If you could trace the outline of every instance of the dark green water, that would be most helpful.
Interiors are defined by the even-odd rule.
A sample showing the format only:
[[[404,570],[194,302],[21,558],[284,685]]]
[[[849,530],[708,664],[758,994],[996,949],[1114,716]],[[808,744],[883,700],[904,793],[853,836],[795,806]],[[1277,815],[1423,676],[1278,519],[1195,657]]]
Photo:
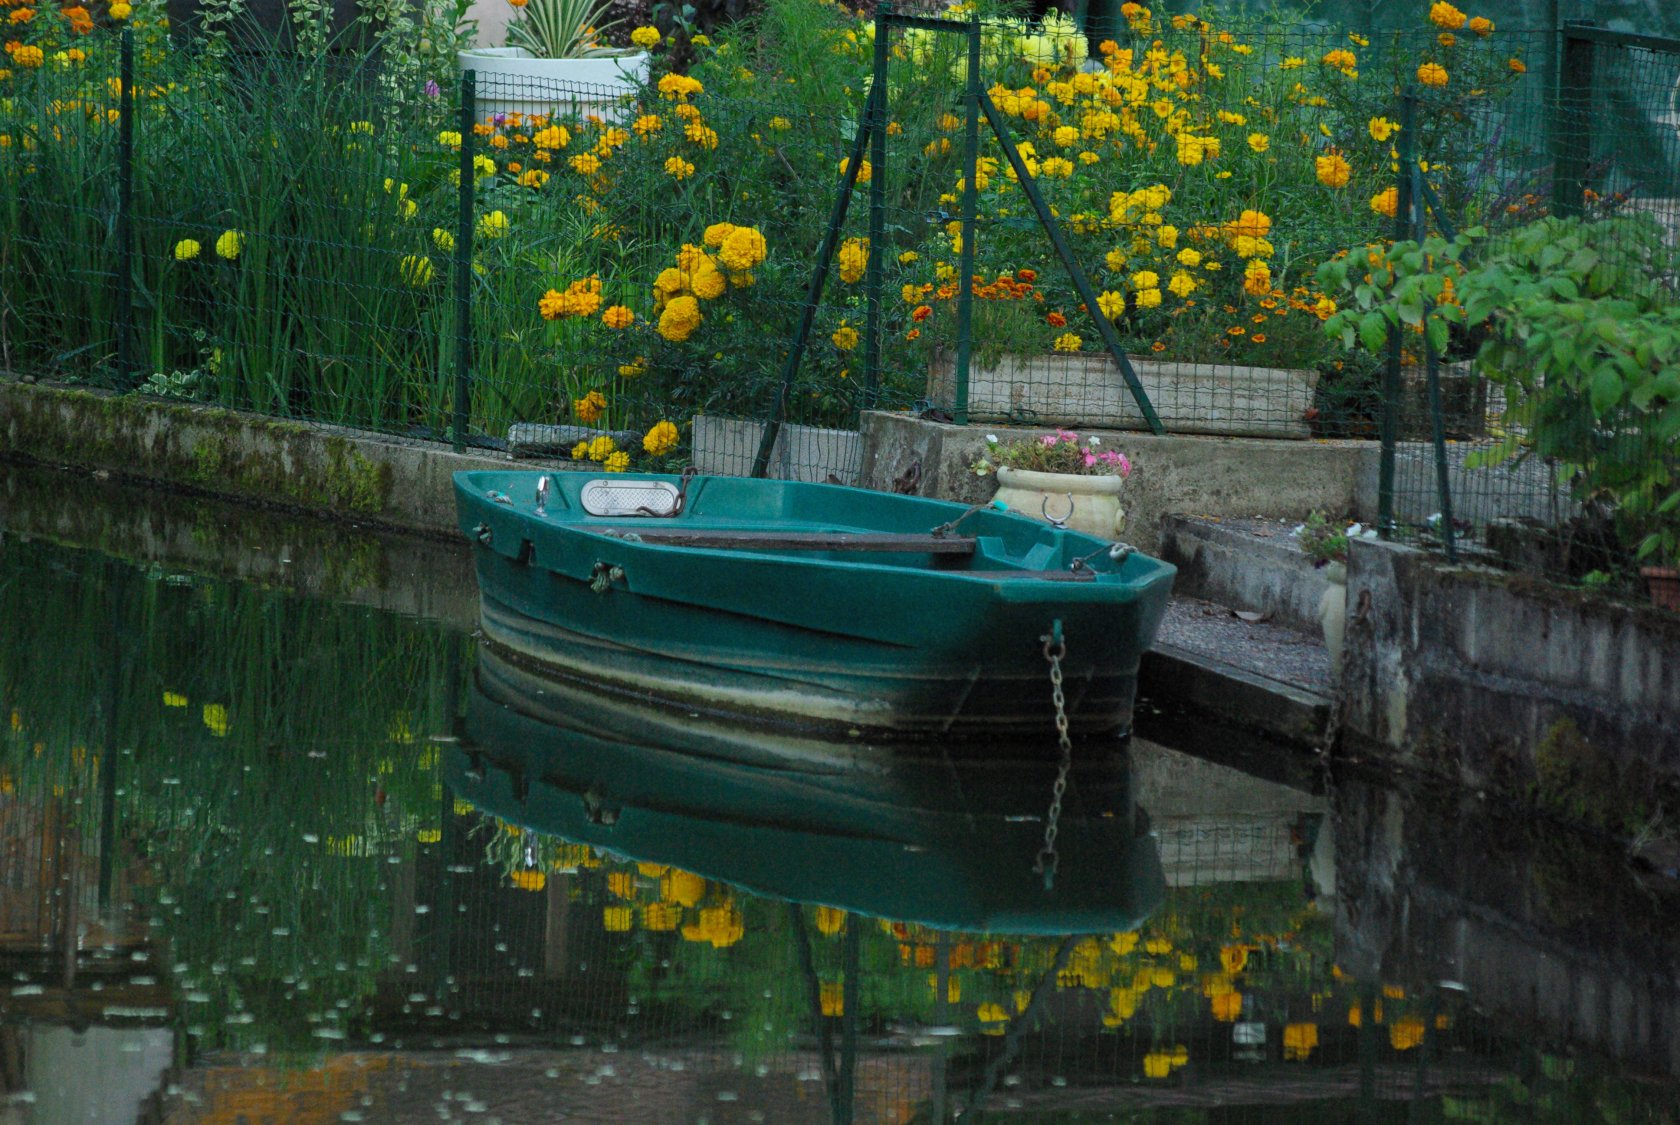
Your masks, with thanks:
[[[101,483],[13,470],[0,487],[0,1122],[610,1121],[623,1122],[1267,1122],[1398,1121],[1669,1122],[1680,1116],[1680,1012],[1673,885],[1575,837],[1497,814],[1471,795],[1407,793],[1293,762],[1282,752],[1146,716],[1130,753],[1076,774],[1061,834],[1057,889],[1046,896],[1030,875],[1053,771],[1041,763],[965,772],[947,764],[819,781],[701,765],[624,737],[607,738],[588,700],[543,697],[549,724],[507,713],[497,663],[476,650],[461,552],[126,492]],[[1248,764],[1246,770],[1144,741],[1150,734]]]

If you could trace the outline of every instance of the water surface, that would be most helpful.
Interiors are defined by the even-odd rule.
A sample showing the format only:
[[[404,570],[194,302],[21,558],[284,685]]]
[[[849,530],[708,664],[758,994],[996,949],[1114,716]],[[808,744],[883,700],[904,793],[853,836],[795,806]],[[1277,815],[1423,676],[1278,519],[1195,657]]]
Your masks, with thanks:
[[[593,711],[587,693],[545,692],[475,645],[463,551],[173,500],[18,470],[0,481],[0,1045],[0,1121],[936,1122],[1675,1121],[1679,1098],[1674,894],[1668,882],[1568,833],[1498,813],[1471,795],[1398,791],[1199,727],[1200,758],[1146,740],[1190,741],[1181,725],[1142,707],[1139,739],[1076,772],[1060,828],[1055,886],[1034,873],[1054,771],[1050,758],[963,768],[948,760],[818,777],[704,761],[634,737],[636,718]]]

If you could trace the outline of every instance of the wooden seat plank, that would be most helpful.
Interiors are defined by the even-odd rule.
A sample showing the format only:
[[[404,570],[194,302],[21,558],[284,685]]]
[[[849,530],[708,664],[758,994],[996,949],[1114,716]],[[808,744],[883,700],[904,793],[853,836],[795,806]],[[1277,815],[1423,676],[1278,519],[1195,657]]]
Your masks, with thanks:
[[[632,526],[578,524],[580,529],[627,540],[665,546],[681,546],[731,550],[796,550],[918,553],[942,555],[972,555],[976,548],[972,538],[938,536],[926,533],[818,532],[694,528],[638,525]]]

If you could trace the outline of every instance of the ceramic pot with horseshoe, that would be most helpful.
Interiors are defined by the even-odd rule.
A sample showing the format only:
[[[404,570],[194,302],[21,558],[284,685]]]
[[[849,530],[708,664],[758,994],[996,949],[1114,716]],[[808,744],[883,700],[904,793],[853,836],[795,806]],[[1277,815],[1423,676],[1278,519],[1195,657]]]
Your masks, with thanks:
[[[996,474],[999,486],[994,500],[1002,502],[1011,510],[1030,517],[1106,539],[1114,539],[1124,529],[1124,514],[1118,498],[1125,480],[1121,476],[1051,473],[1000,466]]]

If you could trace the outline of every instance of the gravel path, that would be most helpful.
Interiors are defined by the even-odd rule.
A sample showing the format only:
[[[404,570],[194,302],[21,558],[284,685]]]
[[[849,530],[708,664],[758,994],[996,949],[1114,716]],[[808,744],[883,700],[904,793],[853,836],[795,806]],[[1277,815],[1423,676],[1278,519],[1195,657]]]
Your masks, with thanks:
[[[1172,597],[1157,641],[1234,665],[1248,672],[1322,694],[1328,694],[1331,686],[1327,653],[1321,635],[1311,635],[1265,621],[1250,622],[1227,607],[1195,598]]]

